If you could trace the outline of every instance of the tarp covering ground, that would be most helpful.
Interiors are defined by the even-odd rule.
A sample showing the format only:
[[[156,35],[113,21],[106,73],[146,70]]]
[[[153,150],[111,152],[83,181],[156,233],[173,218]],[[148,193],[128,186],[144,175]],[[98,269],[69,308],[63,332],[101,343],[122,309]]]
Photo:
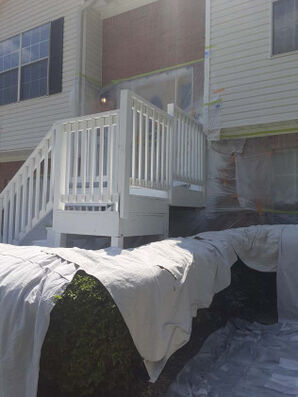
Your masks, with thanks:
[[[199,308],[207,308],[211,304],[214,294],[226,288],[230,284],[231,268],[239,256],[246,265],[265,271],[277,270],[281,240],[290,226],[257,226],[220,232],[203,234],[194,237],[166,240],[131,250],[110,249],[98,251],[89,251],[77,249],[52,249],[36,247],[19,247],[0,245],[0,297],[1,305],[0,328],[0,397],[32,397],[36,395],[41,347],[50,321],[50,313],[54,305],[54,297],[63,292],[78,270],[82,270],[98,279],[107,288],[118,307],[127,325],[136,346],[145,363],[148,372],[152,381],[157,379],[168,358],[190,339],[192,319]],[[293,227],[290,233],[298,231],[298,227]]]

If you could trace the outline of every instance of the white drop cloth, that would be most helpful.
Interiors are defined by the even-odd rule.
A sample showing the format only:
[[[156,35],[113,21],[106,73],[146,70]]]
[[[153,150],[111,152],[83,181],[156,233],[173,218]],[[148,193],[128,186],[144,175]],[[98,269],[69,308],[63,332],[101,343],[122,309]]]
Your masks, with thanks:
[[[278,311],[279,321],[298,321],[298,226],[291,225],[284,228],[282,234],[280,243],[279,262],[277,273],[277,285],[278,307]]]
[[[36,395],[38,380],[40,352],[49,324],[50,312],[54,305],[53,296],[62,293],[67,284],[71,281],[76,271],[76,267],[54,256],[41,252],[40,248],[34,247],[17,247],[0,244],[0,300],[1,304],[0,327],[0,397],[32,397]]]
[[[132,250],[121,251],[117,249],[112,249],[97,251],[87,251],[76,248],[72,249],[51,249],[47,251],[78,265],[89,274],[100,280],[110,293],[118,307],[127,325],[137,349],[144,360],[151,381],[155,381],[158,377],[169,357],[189,340],[191,333],[192,317],[196,315],[198,308],[207,308],[211,304],[214,294],[227,287],[230,283],[230,268],[237,259],[232,247],[224,242],[204,242],[191,239],[173,239],[155,243]]]
[[[110,293],[120,310],[128,327],[134,342],[145,364],[152,381],[156,380],[169,357],[190,339],[192,319],[198,308],[208,308],[215,294],[230,284],[230,267],[237,261],[237,254],[248,266],[264,271],[272,271],[277,269],[280,238],[282,232],[284,247],[288,242],[287,232],[298,234],[298,227],[278,226],[257,226],[255,227],[200,234],[201,241],[191,238],[166,240],[131,250],[122,251],[115,249],[96,251],[88,251],[77,249],[55,249],[32,247],[17,247],[0,244],[0,299],[1,305],[0,328],[0,397],[35,397],[37,388],[40,351],[49,324],[50,312],[54,305],[53,297],[61,293],[80,268],[100,280]],[[288,262],[289,256],[284,254],[279,257]],[[290,244],[295,243],[295,239],[291,238]]]
[[[230,282],[230,266],[237,260],[233,250],[222,243],[213,244],[189,239],[175,239],[152,244],[137,249],[124,251],[109,249],[105,251],[87,251],[76,249],[59,249],[52,252],[48,249],[36,247],[18,247],[0,244],[0,300],[1,304],[0,331],[0,397],[35,397],[37,390],[40,352],[45,335],[47,331],[55,295],[61,294],[79,269],[84,270],[97,278],[107,287],[123,315],[138,350],[145,361],[148,372],[153,381],[157,378],[170,355],[190,339],[192,317],[199,307],[208,307],[215,293],[228,286]]]

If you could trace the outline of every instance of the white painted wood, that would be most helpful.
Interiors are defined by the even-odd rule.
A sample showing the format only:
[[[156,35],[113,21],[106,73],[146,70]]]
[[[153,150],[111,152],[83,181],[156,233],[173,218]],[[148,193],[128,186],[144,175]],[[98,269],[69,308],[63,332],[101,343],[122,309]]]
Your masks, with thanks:
[[[210,51],[205,59],[205,104],[209,103],[220,98],[222,102],[218,112],[219,116],[221,129],[250,126],[272,122],[285,122],[297,119],[298,109],[297,81],[298,51],[294,51],[276,56],[271,56],[272,40],[272,0],[231,0],[227,1],[219,0],[211,1],[207,0],[206,29],[206,46],[211,47]],[[206,115],[210,106],[206,106]],[[215,93],[220,90],[220,94]]]
[[[60,238],[51,240],[54,245],[66,234],[79,234],[118,237],[150,234],[167,235],[169,204],[181,205],[184,191],[183,206],[194,205],[195,199],[200,207],[203,202],[205,187],[205,160],[204,156],[205,140],[201,126],[192,118],[174,105],[170,105],[168,114],[128,90],[122,90],[120,110],[79,117],[55,123],[49,133],[39,144],[0,195],[0,209],[1,241],[17,244],[24,240],[29,233],[53,211],[53,233]],[[181,182],[177,190],[177,181]]]

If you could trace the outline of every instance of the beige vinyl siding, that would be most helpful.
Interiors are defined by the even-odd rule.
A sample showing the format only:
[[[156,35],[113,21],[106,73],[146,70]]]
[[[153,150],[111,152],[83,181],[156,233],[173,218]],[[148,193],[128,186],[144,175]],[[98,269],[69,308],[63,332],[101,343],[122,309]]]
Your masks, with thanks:
[[[64,16],[64,41],[63,64],[63,92],[55,95],[31,99],[7,105],[0,106],[0,162],[1,160],[1,152],[12,151],[16,151],[24,149],[31,149],[35,147],[46,133],[54,122],[71,116],[69,103],[70,95],[74,82],[75,73],[77,37],[78,13],[80,1],[78,0],[34,0],[8,0],[0,3],[0,41],[4,40],[14,35]]]
[[[215,90],[224,89],[221,95],[222,105],[220,116],[221,128],[229,128],[233,127],[291,120],[298,119],[298,52],[294,52],[277,56],[271,58],[271,10],[272,4],[271,0],[211,0],[211,37],[210,78],[209,93],[211,98]]]
[[[120,14],[146,5],[155,2],[159,0],[114,0],[112,1],[107,3],[105,6],[101,7],[102,13],[102,18],[104,19],[112,17]]]

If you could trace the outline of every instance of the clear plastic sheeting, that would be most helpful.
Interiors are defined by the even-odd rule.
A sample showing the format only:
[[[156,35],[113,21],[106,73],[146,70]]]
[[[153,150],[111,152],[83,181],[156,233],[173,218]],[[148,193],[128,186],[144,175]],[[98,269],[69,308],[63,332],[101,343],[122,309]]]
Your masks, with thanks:
[[[276,213],[294,215],[297,209],[298,197],[298,134],[293,134],[249,139],[245,140],[234,140],[218,142],[210,144],[208,184],[210,197],[208,209],[212,211],[251,210],[260,213]]]
[[[298,396],[298,323],[275,324],[271,326],[237,320],[227,324],[226,327],[220,329],[208,338],[197,356],[188,363],[178,376],[177,380],[170,388],[166,397],[269,397]]]
[[[208,152],[207,181],[207,203],[204,209],[173,209],[171,215],[171,235],[176,236],[193,234],[208,230],[220,230],[237,227],[245,227],[256,224],[298,224],[298,133],[275,136],[245,139],[225,140],[217,142],[209,142]]]
[[[156,106],[167,112],[167,104],[174,103],[183,110],[201,122],[203,121],[203,95],[204,73],[204,63],[201,59],[196,62],[190,62],[190,64],[166,70],[154,72],[146,75],[137,76],[124,80],[116,81],[109,86],[101,88],[98,98],[100,111],[104,111],[107,104],[114,109],[119,107],[120,95],[121,89],[129,89],[133,91]]]

